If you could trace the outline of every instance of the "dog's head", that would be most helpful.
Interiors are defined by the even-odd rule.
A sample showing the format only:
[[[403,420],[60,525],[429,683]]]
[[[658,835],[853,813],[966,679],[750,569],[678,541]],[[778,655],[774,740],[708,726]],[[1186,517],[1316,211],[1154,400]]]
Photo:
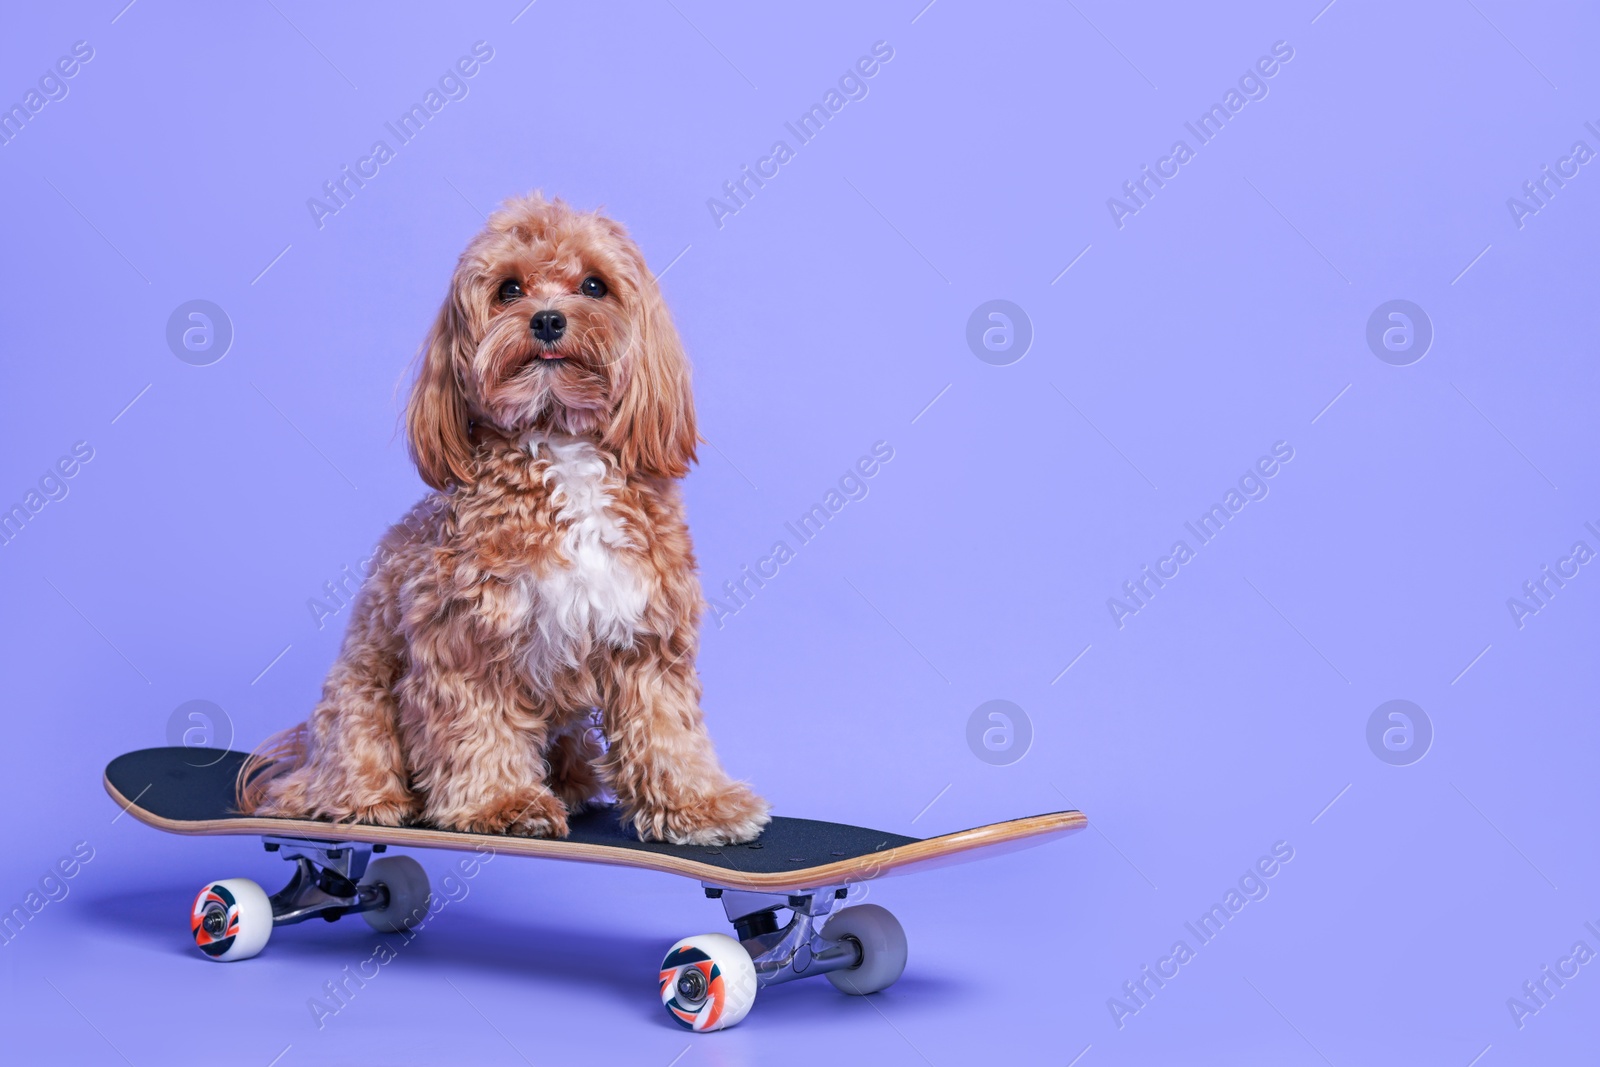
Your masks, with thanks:
[[[614,456],[625,474],[681,478],[695,457],[696,427],[687,361],[653,276],[637,247],[618,223],[536,195],[506,202],[460,256],[447,297],[425,344],[407,410],[410,452],[424,481],[441,490],[468,480],[476,432],[491,429],[508,436],[531,430],[593,437]]]

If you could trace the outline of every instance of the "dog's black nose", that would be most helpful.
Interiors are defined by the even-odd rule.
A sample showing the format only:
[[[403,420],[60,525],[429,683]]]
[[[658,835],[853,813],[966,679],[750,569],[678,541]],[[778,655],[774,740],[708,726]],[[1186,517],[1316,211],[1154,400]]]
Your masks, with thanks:
[[[535,338],[546,343],[554,343],[563,336],[567,324],[565,316],[559,311],[551,309],[535,312],[530,321],[530,326]]]

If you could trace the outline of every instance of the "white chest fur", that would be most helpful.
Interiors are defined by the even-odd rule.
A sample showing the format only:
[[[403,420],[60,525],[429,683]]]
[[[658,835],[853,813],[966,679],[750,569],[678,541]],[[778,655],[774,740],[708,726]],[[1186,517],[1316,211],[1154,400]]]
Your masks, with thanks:
[[[593,443],[583,439],[530,436],[523,443],[542,464],[542,478],[550,494],[557,525],[557,542],[563,560],[526,576],[522,583],[528,609],[529,646],[526,663],[534,681],[546,684],[559,669],[580,665],[596,642],[614,647],[629,647],[643,617],[648,597],[646,584],[624,550],[631,542],[629,532],[611,507],[616,483]]]

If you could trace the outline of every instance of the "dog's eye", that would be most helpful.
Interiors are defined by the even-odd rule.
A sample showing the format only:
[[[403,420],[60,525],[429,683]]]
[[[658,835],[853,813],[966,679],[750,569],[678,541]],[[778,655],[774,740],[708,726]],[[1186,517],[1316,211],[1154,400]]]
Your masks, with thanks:
[[[608,291],[606,284],[599,278],[595,276],[591,276],[583,280],[580,286],[580,291],[585,295],[596,299],[604,297]]]
[[[497,295],[500,302],[505,303],[523,297],[523,290],[519,282],[514,279],[507,279],[501,283]]]

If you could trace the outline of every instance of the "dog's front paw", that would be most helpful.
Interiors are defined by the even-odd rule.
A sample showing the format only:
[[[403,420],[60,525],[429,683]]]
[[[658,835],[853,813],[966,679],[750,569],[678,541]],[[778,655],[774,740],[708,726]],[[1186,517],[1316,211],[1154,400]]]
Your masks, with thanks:
[[[518,836],[563,838],[568,834],[567,811],[562,801],[548,790],[542,789],[538,791],[515,794],[473,813],[451,819],[448,828],[478,833]]]
[[[754,840],[770,820],[768,803],[743,782],[731,782],[719,792],[683,798],[669,808],[641,809],[633,815],[633,822],[641,840],[659,840],[682,845],[718,845],[742,843]]]

